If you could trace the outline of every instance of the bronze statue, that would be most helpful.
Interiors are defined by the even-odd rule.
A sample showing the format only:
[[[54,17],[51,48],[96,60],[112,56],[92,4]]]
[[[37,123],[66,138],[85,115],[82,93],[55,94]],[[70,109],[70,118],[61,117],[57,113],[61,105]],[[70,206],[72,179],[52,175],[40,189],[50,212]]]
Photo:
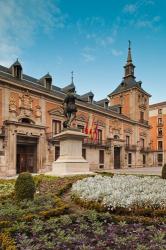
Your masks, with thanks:
[[[78,99],[75,95],[75,87],[73,86],[72,88],[68,90],[67,94],[63,102],[64,114],[64,115],[66,119],[63,124],[63,127],[66,128],[70,128],[71,126],[72,121],[76,118],[76,114],[77,110],[75,102],[76,99]]]

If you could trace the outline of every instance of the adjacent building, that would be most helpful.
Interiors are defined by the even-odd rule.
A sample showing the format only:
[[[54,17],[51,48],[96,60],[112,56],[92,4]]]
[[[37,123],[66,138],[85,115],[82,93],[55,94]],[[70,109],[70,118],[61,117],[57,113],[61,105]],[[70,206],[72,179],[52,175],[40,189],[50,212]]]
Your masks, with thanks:
[[[150,118],[149,120],[151,127],[150,133],[151,141],[151,147],[153,151],[153,164],[156,166],[164,166],[162,165],[166,163],[166,102],[162,102],[151,105],[150,106],[150,110],[149,114]]]
[[[39,79],[36,79],[23,73],[22,65],[17,60],[9,69],[0,65],[0,166],[0,176],[12,176],[23,171],[38,172],[46,172],[51,170],[53,161],[57,159],[60,150],[59,142],[55,140],[54,135],[61,131],[64,119],[62,103],[67,92],[74,85],[73,76],[71,83],[63,88],[53,85],[51,75],[47,74]],[[124,76],[122,81],[113,92],[110,93],[107,98],[97,101],[94,100],[94,94],[90,92],[78,96],[80,100],[77,101],[77,119],[72,125],[85,133],[89,134],[89,138],[84,141],[82,153],[85,158],[89,161],[91,170],[136,167],[151,166],[154,164],[151,149],[149,118],[149,99],[150,95],[142,88],[142,82],[136,81],[134,73],[134,66],[131,55],[131,49],[129,45],[127,61],[124,67]]]

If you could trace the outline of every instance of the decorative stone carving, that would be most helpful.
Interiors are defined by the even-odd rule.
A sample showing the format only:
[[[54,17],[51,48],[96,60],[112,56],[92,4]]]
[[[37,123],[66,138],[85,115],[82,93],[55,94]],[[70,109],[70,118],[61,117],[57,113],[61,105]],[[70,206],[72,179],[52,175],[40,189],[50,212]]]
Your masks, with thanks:
[[[145,137],[147,136],[147,133],[145,131],[141,131],[140,134],[140,136]]]
[[[95,122],[94,123],[94,124],[98,124],[98,126],[105,127],[105,123],[103,121],[99,120]]]
[[[9,120],[13,121],[17,121],[17,108],[16,101],[15,97],[11,95],[9,101]]]
[[[114,119],[112,122],[113,126],[113,129],[120,130],[121,129],[121,125],[118,119]]]
[[[19,102],[20,112],[20,116],[24,116],[28,117],[32,116],[32,103],[33,101],[28,91],[26,92],[21,96],[19,96]]]
[[[53,115],[60,116],[64,116],[64,112],[62,107],[60,106],[58,106],[58,107],[54,109],[49,111],[50,114]]]
[[[130,134],[134,133],[133,132],[132,128],[127,128],[123,130],[125,131],[123,132]]]
[[[9,103],[9,112],[16,112],[17,110],[16,100],[15,100],[14,96],[10,96]]]
[[[77,120],[85,122],[86,120],[85,116],[81,114],[79,115],[77,115]]]
[[[41,118],[42,115],[41,108],[38,104],[36,107],[36,111],[35,114],[36,118]]]

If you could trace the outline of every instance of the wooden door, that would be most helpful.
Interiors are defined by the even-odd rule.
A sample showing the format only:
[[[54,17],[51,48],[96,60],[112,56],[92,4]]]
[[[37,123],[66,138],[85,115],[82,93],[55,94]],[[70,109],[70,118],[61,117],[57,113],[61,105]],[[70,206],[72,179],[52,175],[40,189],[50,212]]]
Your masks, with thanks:
[[[114,147],[114,168],[116,169],[120,169],[120,147]]]

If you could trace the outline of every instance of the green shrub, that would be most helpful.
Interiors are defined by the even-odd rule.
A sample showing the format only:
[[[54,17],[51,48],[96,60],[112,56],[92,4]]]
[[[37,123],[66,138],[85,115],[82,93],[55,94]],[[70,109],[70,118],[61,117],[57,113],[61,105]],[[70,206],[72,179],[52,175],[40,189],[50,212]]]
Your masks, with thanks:
[[[31,174],[27,172],[20,173],[16,181],[15,185],[15,189],[16,199],[19,201],[26,199],[28,200],[32,200],[34,198],[35,190],[36,190],[35,185],[33,178]]]
[[[162,178],[165,179],[166,179],[166,165],[165,163],[162,169]]]

